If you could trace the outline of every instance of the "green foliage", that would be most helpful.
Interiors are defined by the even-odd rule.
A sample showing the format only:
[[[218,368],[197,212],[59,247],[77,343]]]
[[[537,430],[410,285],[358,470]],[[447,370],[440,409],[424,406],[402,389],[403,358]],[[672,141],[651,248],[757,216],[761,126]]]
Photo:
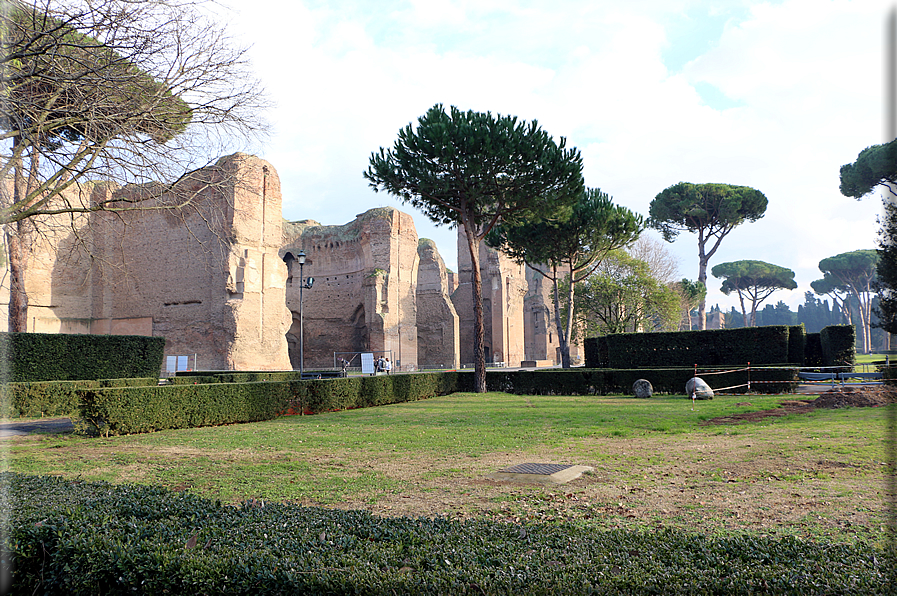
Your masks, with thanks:
[[[155,337],[117,335],[44,334],[36,333],[0,333],[0,352],[9,364],[8,382],[23,382],[69,380],[158,377],[162,366],[165,338]]]
[[[897,140],[881,145],[873,145],[861,151],[854,163],[843,165],[840,169],[840,192],[845,196],[859,199],[871,193],[877,185],[897,182]]]
[[[810,367],[820,367],[825,366],[825,358],[822,343],[822,335],[820,331],[816,333],[806,333],[805,356],[804,365]]]
[[[254,383],[194,385],[90,389],[83,392],[79,409],[81,417],[93,431],[105,434],[127,434],[149,432],[166,429],[206,426],[273,419],[285,407],[291,396],[289,383]]]
[[[788,355],[787,362],[796,363],[804,363],[806,359],[807,336],[803,324],[799,325],[793,325],[789,327],[789,331],[788,338],[789,342],[788,347]]]
[[[80,390],[79,413],[92,431],[105,434],[128,434],[175,428],[185,428],[267,420],[286,414],[310,414],[412,401],[472,389],[472,373],[447,372],[406,375],[369,376],[320,380],[289,380],[222,382],[217,379],[209,383],[181,384],[162,386]]]
[[[498,224],[487,239],[488,245],[500,249],[517,261],[548,269],[565,266],[573,271],[586,273],[609,252],[625,247],[635,241],[644,228],[642,217],[623,206],[615,205],[611,197],[599,189],[584,189],[573,205],[570,213],[552,218],[518,222],[503,222]]]
[[[6,62],[11,71],[5,76],[13,83],[6,90],[7,108],[21,110],[14,114],[5,114],[1,125],[8,130],[17,130],[20,126],[34,127],[40,121],[40,136],[52,143],[74,142],[92,135],[114,136],[123,134],[144,133],[161,143],[184,131],[191,119],[191,111],[187,103],[171,94],[168,84],[159,82],[104,43],[78,31],[65,21],[23,4],[13,3],[12,8],[2,20],[6,34],[4,52],[22,58]]]
[[[721,593],[826,593],[885,594],[891,591],[886,564],[888,554],[880,547],[862,543],[851,545],[737,534],[715,538],[674,530],[654,532],[610,531],[574,524],[521,524],[417,518],[379,518],[368,513],[253,502],[234,508],[190,495],[149,487],[107,485],[4,473],[2,480],[11,493],[2,513],[8,520],[9,552],[0,571],[10,574],[14,593],[119,594],[146,593],[197,594],[548,594],[562,591],[569,594]]]
[[[6,383],[0,386],[0,397],[7,406],[6,415],[10,417],[38,417],[71,416],[79,414],[79,406],[83,392],[88,389],[115,387],[140,387],[157,385],[158,377],[149,378],[61,381],[22,383]]]
[[[410,124],[400,130],[393,148],[373,153],[364,176],[375,191],[385,190],[421,211],[437,224],[462,224],[483,237],[497,218],[522,219],[544,215],[551,215],[582,191],[582,161],[578,150],[565,148],[565,139],[557,143],[536,123],[518,122],[516,117],[470,111],[464,112],[452,106],[447,114],[442,104],[437,104],[420,117],[416,129]]]
[[[581,282],[581,286],[575,298],[579,324],[588,333],[620,333],[631,331],[678,328],[680,316],[680,304],[679,295],[675,289],[662,283],[652,276],[647,263],[634,258],[622,251],[616,251],[609,255],[593,274]]]
[[[755,221],[764,216],[767,206],[767,198],[761,192],[749,187],[723,184],[696,184],[681,182],[660,192],[651,203],[649,210],[649,226],[660,231],[666,241],[672,242],[682,230],[698,233],[701,229],[708,233],[707,237],[716,235],[720,238],[745,221]]]
[[[500,249],[518,262],[525,263],[552,281],[553,293],[557,314],[564,313],[564,317],[556,316],[557,333],[564,368],[570,368],[569,345],[574,329],[576,284],[585,279],[610,253],[633,243],[644,229],[643,218],[625,207],[614,204],[610,196],[597,189],[585,189],[574,204],[569,215],[549,219],[545,218],[515,223],[511,222],[499,223],[487,238],[487,244]],[[565,289],[560,291],[562,281]]]
[[[873,288],[879,293],[879,302],[874,311],[878,319],[876,326],[890,333],[897,333],[897,207],[885,200],[885,211],[881,226],[879,247],[877,251],[879,258],[876,269],[877,280]]]
[[[824,328],[821,332],[820,337],[823,354],[823,361],[825,366],[853,366],[856,360],[856,331],[854,325],[835,325]]]
[[[644,367],[708,366],[773,365],[786,363],[811,366],[837,366],[854,363],[855,357],[855,333],[853,325],[838,325],[826,327],[821,334],[806,334],[802,325],[792,326],[771,326],[715,330],[660,333],[632,333],[616,334],[587,339],[584,343],[586,366],[590,368],[609,368],[620,369]]]
[[[838,283],[842,285],[865,285],[866,280],[874,278],[879,256],[875,250],[868,249],[847,252],[823,259],[819,263],[819,268],[823,273],[831,276]]]
[[[688,366],[743,365],[749,362],[754,365],[779,364],[788,362],[789,328],[785,326],[658,333],[629,333],[609,335],[601,339],[607,342],[609,359],[607,365],[612,368]],[[588,360],[586,366],[594,366]]]
[[[562,138],[558,144],[534,122],[528,124],[513,117],[470,111],[464,112],[453,106],[446,112],[440,103],[419,118],[416,131],[410,123],[400,131],[393,148],[371,154],[368,169],[363,174],[375,191],[385,190],[418,209],[437,224],[454,224],[464,229],[473,269],[479,270],[479,245],[496,223],[502,221],[510,223],[556,217],[563,214],[583,189],[581,156],[576,149],[565,149],[566,141]],[[477,392],[485,391],[484,329],[481,285],[478,279],[471,286],[474,308],[474,357]]]
[[[742,307],[742,311],[746,324],[748,319],[744,304],[745,297],[749,297],[751,304],[750,326],[756,325],[756,318],[757,306],[777,290],[784,289],[792,290],[797,287],[792,270],[777,265],[755,260],[743,260],[718,264],[712,268],[711,272],[714,277],[724,278],[721,290],[727,296],[734,291],[738,294]]]
[[[834,286],[833,291],[839,291],[850,295],[856,302],[858,306],[856,310],[859,317],[859,328],[862,340],[862,348],[865,353],[871,352],[872,295],[875,287],[877,266],[879,258],[878,253],[874,250],[858,250],[840,254],[821,260],[818,267],[825,275],[824,281]],[[842,308],[849,311],[849,303],[842,299]]]

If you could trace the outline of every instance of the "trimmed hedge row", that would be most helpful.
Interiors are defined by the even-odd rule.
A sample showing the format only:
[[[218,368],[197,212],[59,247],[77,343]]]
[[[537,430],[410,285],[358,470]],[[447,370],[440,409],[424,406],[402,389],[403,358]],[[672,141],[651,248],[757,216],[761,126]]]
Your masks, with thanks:
[[[370,513],[252,502],[236,507],[154,487],[117,486],[4,473],[0,477],[11,498],[2,500],[8,520],[8,553],[0,561],[0,573],[11,578],[11,592],[21,594],[269,594],[364,594],[372,596],[402,594],[795,594],[892,594],[888,553],[883,548],[862,542],[852,545],[738,534],[715,538],[673,530],[650,532],[606,531],[575,523],[525,524],[417,518],[378,518]]]
[[[70,416],[78,413],[82,396],[85,390],[90,389],[116,387],[141,387],[158,385],[158,377],[149,378],[64,381],[51,381],[27,383],[8,383],[0,385],[0,396],[8,409],[6,415],[10,417],[37,417]]]
[[[805,334],[803,325],[793,326],[768,326],[698,331],[613,334],[585,340],[586,366],[590,368],[612,368],[617,369],[658,367],[739,365],[749,362],[756,367],[787,362],[797,365],[820,366],[816,363],[820,358],[825,366],[852,365],[855,361],[855,349],[851,337],[855,342],[855,328],[851,325],[826,326],[816,339]]]
[[[129,434],[176,428],[184,428],[269,420],[285,414],[310,414],[418,400],[459,391],[471,390],[473,386],[473,373],[440,373],[279,382],[271,381],[244,383],[220,383],[101,389],[92,389],[81,392],[80,415],[92,430],[105,434]]]
[[[157,430],[269,420],[284,414],[309,414],[414,401],[461,391],[472,391],[474,372],[446,372],[281,382],[219,383],[82,390],[81,394],[80,415],[94,431],[106,434],[123,434],[149,432]],[[669,369],[510,371],[488,371],[487,390],[520,394],[551,395],[630,394],[633,382],[640,378],[648,378],[657,393],[683,394],[687,380],[695,373],[692,368]],[[775,393],[787,391],[797,379],[796,368],[782,368],[749,372],[752,381],[777,381],[752,386],[754,392]],[[736,371],[720,375],[711,382],[711,386],[722,387],[744,384],[748,379],[748,371]]]
[[[165,338],[127,335],[47,334],[39,333],[5,333],[0,333],[0,362],[7,362],[9,367],[6,382],[21,382],[158,377],[162,366],[165,342]]]
[[[820,333],[824,366],[853,365],[856,359],[856,328],[852,325],[834,325],[823,328]]]
[[[633,383],[640,378],[651,382],[655,394],[684,394],[687,381],[694,376],[694,367],[675,367],[677,368],[639,369],[576,369],[545,371],[489,371],[486,378],[488,390],[519,394],[548,395],[599,395],[618,394],[631,395]],[[713,387],[720,388],[746,384],[750,380],[752,384],[750,391],[756,393],[781,393],[790,391],[798,380],[797,368],[786,368],[741,370],[720,374],[704,369],[698,374]],[[746,393],[747,387],[730,390],[731,393]]]

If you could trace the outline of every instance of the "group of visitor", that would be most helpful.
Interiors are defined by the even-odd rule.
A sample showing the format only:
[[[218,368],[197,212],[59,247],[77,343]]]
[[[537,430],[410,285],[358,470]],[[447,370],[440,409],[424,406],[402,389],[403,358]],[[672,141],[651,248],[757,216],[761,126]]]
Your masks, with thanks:
[[[381,357],[375,361],[376,369],[376,373],[385,372],[386,374],[390,374],[391,368],[391,363],[388,357]]]

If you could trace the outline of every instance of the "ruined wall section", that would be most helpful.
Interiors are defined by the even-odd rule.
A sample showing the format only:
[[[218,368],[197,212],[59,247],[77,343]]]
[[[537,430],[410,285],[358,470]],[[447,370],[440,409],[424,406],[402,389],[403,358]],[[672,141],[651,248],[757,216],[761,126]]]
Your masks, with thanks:
[[[265,369],[286,370],[290,368],[286,335],[290,322],[290,315],[285,303],[287,268],[279,256],[282,239],[282,196],[279,176],[269,163],[254,157],[239,154],[218,162],[227,180],[235,181],[223,187],[233,197],[228,201],[230,221],[228,228],[231,234],[226,283],[225,326],[235,331],[227,356],[228,368],[240,370]]]
[[[528,285],[528,291],[524,301],[524,323],[526,352],[531,360],[550,360],[557,365],[559,361],[557,350],[558,346],[552,294],[552,281],[536,271],[527,267],[526,274]]]
[[[237,153],[180,181],[169,193],[159,184],[118,188],[112,185],[87,183],[71,187],[69,199],[88,203],[113,198],[148,198],[145,207],[167,207],[190,197],[190,205],[180,209],[143,209],[139,211],[56,216],[38,222],[40,232],[27,263],[26,287],[29,295],[29,330],[44,332],[153,335],[166,337],[166,355],[189,355],[203,369],[289,369],[285,335],[289,320],[284,295],[286,269],[277,254],[282,237],[280,183],[272,167],[258,158]]]
[[[428,239],[420,239],[418,246],[419,265],[416,298],[417,302],[418,352],[418,360],[420,367],[455,369],[460,367],[460,352],[459,319],[452,302],[450,295],[453,288],[449,280],[444,262],[437,249],[435,242]]]
[[[479,253],[483,301],[486,358],[487,362],[503,362],[509,366],[519,366],[521,361],[526,359],[524,335],[523,299],[527,291],[527,284],[523,265],[519,265],[498,251],[487,247],[483,242]],[[473,364],[474,314],[472,292],[472,266],[464,230],[458,229],[458,287],[452,294],[452,300],[459,316],[461,359],[462,364]]]
[[[524,301],[524,324],[527,359],[539,361],[547,360],[555,364],[561,363],[553,297],[553,285],[552,280],[545,277],[540,273],[531,268],[527,267],[525,272],[528,288]],[[575,365],[583,363],[581,341],[571,342],[570,348],[571,364]]]
[[[28,297],[27,330],[33,332],[56,333],[91,333],[91,266],[89,216],[85,214],[61,214],[53,216],[42,216],[26,220],[23,225],[33,231],[27,236],[31,241],[25,257],[25,287]],[[88,207],[95,191],[104,189],[106,185],[86,183],[79,185],[73,185],[63,192],[64,198],[54,199],[49,207],[70,205]],[[8,312],[9,291],[8,274],[3,276],[2,303],[4,314]]]
[[[282,236],[280,183],[273,166],[251,155],[234,154],[184,180],[172,194],[165,195],[160,202],[180,201],[188,192],[193,198],[189,207],[172,211],[156,211],[119,215],[100,213],[95,215],[107,266],[94,283],[94,318],[152,318],[154,335],[166,337],[166,355],[197,355],[198,368],[225,370],[281,370],[290,368],[285,337],[289,319],[284,304],[286,269],[277,253]],[[138,193],[144,189],[124,188],[123,193]]]
[[[377,208],[358,215],[354,221],[340,226],[323,226],[311,220],[285,224],[283,243],[280,254],[290,265],[285,301],[294,318],[289,335],[291,361],[295,369],[299,364],[299,327],[300,267],[295,258],[303,250],[307,259],[302,271],[303,277],[315,277],[314,288],[303,290],[304,342],[304,363],[306,368],[334,366],[334,352],[391,352],[391,358],[403,371],[417,368],[417,314],[416,299],[418,238],[411,217],[393,208]]]

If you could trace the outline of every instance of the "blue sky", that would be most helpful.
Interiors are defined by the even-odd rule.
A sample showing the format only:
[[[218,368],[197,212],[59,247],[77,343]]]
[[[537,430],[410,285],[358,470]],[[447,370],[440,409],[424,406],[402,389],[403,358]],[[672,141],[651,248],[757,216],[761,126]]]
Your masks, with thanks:
[[[832,0],[739,1],[637,0],[627,2],[474,0],[313,1],[225,0],[220,16],[238,43],[251,46],[250,57],[274,104],[267,115],[273,135],[254,151],[271,162],[281,177],[286,219],[314,219],[325,224],[344,224],[371,207],[394,206],[414,216],[419,236],[434,239],[449,267],[456,264],[455,231],[432,226],[424,216],[385,193],[374,194],[362,177],[371,152],[394,143],[397,131],[437,103],[537,120],[546,131],[582,151],[586,184],[607,191],[617,202],[645,215],[653,196],[676,182],[720,182],[753,186],[766,194],[770,204],[764,219],[739,227],[726,238],[710,265],[741,259],[765,260],[795,270],[798,290],[773,294],[796,308],[812,280],[819,278],[818,261],[840,252],[873,247],[881,201],[876,196],[857,202],[838,193],[838,170],[867,146],[883,142],[883,35],[888,2]],[[667,248],[679,261],[681,277],[697,278],[696,235],[684,233]],[[719,292],[720,280],[710,279],[708,301],[727,308],[738,301]]]

